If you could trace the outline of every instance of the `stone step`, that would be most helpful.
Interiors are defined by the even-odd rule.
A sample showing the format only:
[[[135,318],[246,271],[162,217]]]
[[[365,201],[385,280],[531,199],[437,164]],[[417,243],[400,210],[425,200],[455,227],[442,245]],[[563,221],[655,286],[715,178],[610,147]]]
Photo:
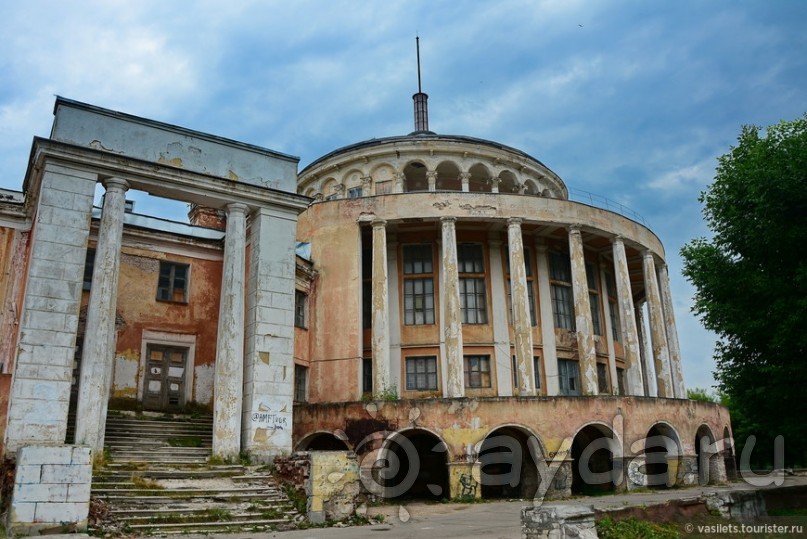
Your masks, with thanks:
[[[155,448],[151,450],[141,448],[127,449],[109,450],[113,457],[124,458],[134,458],[141,457],[144,462],[151,460],[156,456],[196,457],[201,456],[208,457],[212,454],[210,448],[196,448],[176,447],[164,446],[166,447]]]
[[[276,504],[263,506],[257,509],[252,508],[231,510],[231,506],[223,505],[210,505],[203,507],[174,507],[166,509],[121,509],[109,511],[115,519],[124,519],[130,523],[152,523],[156,521],[167,523],[172,520],[178,520],[182,522],[195,518],[203,517],[211,514],[211,511],[222,510],[226,511],[234,518],[254,518],[263,516],[270,512],[275,513],[277,517],[292,518],[298,513],[287,505]]]
[[[167,491],[158,491],[153,495],[138,496],[132,495],[128,496],[106,495],[98,497],[118,507],[129,506],[140,506],[152,504],[165,504],[173,501],[190,500],[221,500],[237,502],[254,501],[263,501],[273,503],[283,503],[287,501],[286,497],[279,494],[271,495],[264,493],[241,493],[209,494],[179,495],[174,491]],[[171,495],[158,495],[168,492]]]
[[[110,469],[114,463],[107,466],[108,472],[103,478],[110,480],[113,479],[127,479],[133,476],[155,479],[201,479],[206,478],[238,476],[244,472],[243,466],[223,467],[212,467],[209,469],[201,469],[197,468],[187,469],[151,469],[124,471],[117,471]]]
[[[242,475],[230,477],[233,482],[241,483],[259,481],[273,481],[273,477],[270,475]]]
[[[165,458],[162,457],[154,459],[147,466],[152,467],[157,465],[170,466],[179,466],[183,465],[194,466],[204,466],[208,463],[206,458],[188,458],[184,459],[176,458]],[[135,466],[142,466],[146,464],[140,459],[120,459],[114,459],[120,467]]]
[[[194,532],[201,533],[208,531],[214,531],[231,530],[235,531],[258,526],[268,526],[288,523],[288,519],[260,519],[258,520],[226,521],[212,522],[187,523],[165,524],[145,524],[141,525],[135,524],[128,527],[134,531],[143,532],[151,532],[185,534]]]
[[[180,497],[187,495],[206,495],[227,496],[231,494],[248,494],[252,493],[275,494],[279,491],[276,488],[268,486],[252,487],[242,487],[230,489],[225,488],[221,489],[217,488],[213,489],[199,488],[135,488],[129,489],[117,488],[109,489],[92,487],[92,493],[100,496],[109,493],[139,495],[143,496],[158,495],[166,493]]]

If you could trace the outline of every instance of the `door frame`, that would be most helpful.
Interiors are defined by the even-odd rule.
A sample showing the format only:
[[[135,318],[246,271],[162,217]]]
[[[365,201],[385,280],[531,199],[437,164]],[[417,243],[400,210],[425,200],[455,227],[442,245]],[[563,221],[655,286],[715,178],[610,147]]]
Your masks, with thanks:
[[[139,402],[143,401],[145,374],[148,356],[148,345],[167,346],[187,349],[185,369],[184,373],[185,381],[184,400],[186,404],[192,401],[193,392],[195,381],[194,362],[196,343],[196,335],[171,333],[148,330],[144,330],[142,335],[140,361],[138,373],[137,392],[137,398]]]

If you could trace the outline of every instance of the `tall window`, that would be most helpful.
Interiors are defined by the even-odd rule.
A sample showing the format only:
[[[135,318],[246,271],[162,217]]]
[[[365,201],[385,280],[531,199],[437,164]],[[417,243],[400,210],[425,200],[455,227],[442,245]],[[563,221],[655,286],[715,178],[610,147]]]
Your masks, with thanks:
[[[362,254],[362,325],[363,329],[370,329],[372,326],[372,249],[363,249]]]
[[[532,271],[530,249],[524,248],[525,267],[527,280],[528,308],[529,308],[531,324],[533,326],[537,326],[534,286],[534,275]],[[508,302],[511,321],[513,320],[513,309],[510,270],[510,264],[509,255],[506,258],[506,286],[508,297]]]
[[[599,300],[600,296],[597,276],[597,272],[593,264],[589,263],[585,264],[589,295],[589,299],[594,335],[602,335],[602,324],[600,315]]]
[[[491,387],[490,363],[490,355],[466,355],[464,358],[464,367],[465,387],[470,388],[487,388]]]
[[[295,326],[301,328],[307,328],[307,310],[308,296],[304,293],[296,290],[295,295]]]
[[[577,361],[558,359],[558,365],[560,388],[560,395],[571,396],[580,395],[579,378],[579,369]]]
[[[294,384],[294,400],[296,401],[303,402],[307,400],[307,378],[308,368],[300,365],[295,365],[294,375],[295,373]]]
[[[483,247],[479,244],[461,243],[457,247],[461,310],[464,324],[487,324],[486,287],[485,283]]]
[[[541,361],[539,356],[533,356],[534,380],[535,389],[540,391],[541,385]],[[512,363],[513,381],[514,387],[519,388],[519,375],[516,356],[512,355]]]
[[[350,188],[347,190],[348,198],[351,199],[358,198],[362,196],[363,192],[362,188],[363,187],[360,186],[356,187]]]
[[[621,341],[621,333],[620,320],[618,314],[618,301],[616,288],[613,275],[609,273],[606,273],[606,289],[613,341],[617,342]]]
[[[433,260],[432,246],[428,244],[403,246],[404,274],[404,319],[406,325],[428,325],[435,324]]]
[[[625,388],[625,369],[617,367],[617,374],[618,390],[620,395],[626,395]]]
[[[83,290],[90,290],[91,288],[96,250],[92,248],[88,248],[86,254],[84,270],[83,285]]]
[[[609,387],[607,369],[607,365],[603,363],[597,363],[598,388],[598,392],[602,394],[609,393]]]
[[[437,365],[435,356],[425,356],[423,357],[410,357],[406,358],[406,390],[437,390]]]
[[[373,381],[372,358],[362,358],[362,393],[372,393],[373,389]]]
[[[550,288],[555,328],[562,328],[571,330],[575,330],[574,317],[574,311],[570,262],[568,254],[557,252],[550,252]]]
[[[189,266],[185,264],[180,264],[161,261],[159,271],[157,299],[163,301],[187,303],[187,282]]]

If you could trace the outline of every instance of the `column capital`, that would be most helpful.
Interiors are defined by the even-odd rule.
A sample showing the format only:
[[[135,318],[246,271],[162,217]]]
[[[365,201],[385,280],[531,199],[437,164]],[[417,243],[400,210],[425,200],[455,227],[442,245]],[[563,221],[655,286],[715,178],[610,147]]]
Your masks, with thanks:
[[[653,252],[649,249],[644,249],[642,252],[642,254],[643,258],[647,259],[649,258],[653,259]]]
[[[444,217],[440,217],[440,222],[445,224],[446,223],[456,223],[457,219],[456,217],[450,216],[442,216]]]
[[[518,217],[512,217],[507,219],[508,228],[509,227],[517,226],[520,227],[523,221],[523,219]]]
[[[385,228],[387,221],[383,219],[376,218],[371,222],[372,226],[374,229],[379,228]]]
[[[248,207],[246,204],[238,202],[234,202],[232,203],[228,203],[225,207],[228,215],[235,213],[246,214]]]
[[[579,235],[581,232],[581,226],[578,224],[573,224],[568,226],[569,233]]]
[[[612,244],[615,244],[620,243],[624,244],[624,238],[623,236],[618,234],[613,237],[611,241],[612,241]]]
[[[129,188],[129,183],[125,180],[121,178],[114,177],[110,177],[103,180],[101,182],[104,187],[107,191],[115,190],[119,190],[123,192],[127,191]]]

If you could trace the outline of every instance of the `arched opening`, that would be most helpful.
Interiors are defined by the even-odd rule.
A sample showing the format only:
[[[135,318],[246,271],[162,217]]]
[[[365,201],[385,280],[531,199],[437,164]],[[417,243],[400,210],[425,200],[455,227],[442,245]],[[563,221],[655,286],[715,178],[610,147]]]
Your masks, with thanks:
[[[492,188],[491,175],[487,167],[481,164],[476,164],[469,168],[470,175],[469,182],[469,192],[491,192]]]
[[[615,485],[618,479],[614,466],[614,458],[618,445],[610,428],[603,425],[594,424],[585,427],[579,431],[573,440],[571,454],[573,460],[572,467],[572,495],[591,495],[615,490]]]
[[[735,455],[731,435],[728,427],[725,427],[723,433],[723,440],[724,448],[723,452],[724,464],[725,467],[727,480],[734,481],[737,479],[737,473]]]
[[[447,447],[437,436],[425,430],[419,429],[412,429],[391,435],[384,443],[382,458],[383,468],[376,471],[378,473],[387,498],[430,499],[450,498],[447,461]]]
[[[695,445],[698,467],[698,480],[700,485],[705,485],[718,482],[717,473],[714,460],[719,457],[715,447],[715,439],[709,427],[705,425],[701,425],[696,432]]]
[[[551,191],[548,189],[543,189],[543,190],[541,193],[541,197],[546,198],[554,198]]]
[[[500,193],[520,193],[520,186],[515,176],[512,172],[508,171],[504,171],[499,174],[500,181],[499,190]]]
[[[533,180],[525,180],[525,188],[524,193],[530,195],[540,195],[540,190],[536,184]]]
[[[437,168],[436,190],[462,191],[462,185],[460,177],[460,171],[457,165],[452,162],[448,161],[439,164]]]
[[[676,482],[680,452],[680,443],[677,435],[671,427],[664,423],[658,423],[649,430],[645,439],[645,473],[647,486],[651,488],[662,489],[673,486]]]
[[[340,439],[332,433],[326,432],[319,432],[311,435],[303,439],[298,446],[298,450],[303,451],[342,451],[351,450],[346,442]]]
[[[483,498],[510,498],[533,499],[541,481],[537,466],[544,465],[542,452],[537,438],[520,428],[508,426],[496,429],[487,435],[480,448],[478,459],[480,463],[481,493]]]
[[[407,164],[404,169],[404,192],[421,191],[428,191],[428,182],[426,176],[426,166],[420,162],[416,161]]]

